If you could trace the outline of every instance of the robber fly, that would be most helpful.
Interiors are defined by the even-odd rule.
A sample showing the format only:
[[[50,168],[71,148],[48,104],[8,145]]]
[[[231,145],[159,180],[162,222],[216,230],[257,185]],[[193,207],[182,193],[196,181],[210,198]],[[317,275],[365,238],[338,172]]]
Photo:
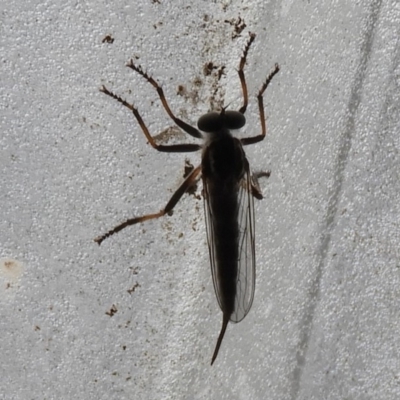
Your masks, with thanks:
[[[170,213],[183,195],[202,178],[208,243],[214,288],[223,316],[222,326],[211,362],[212,365],[216,358],[229,321],[239,322],[246,316],[252,305],[255,288],[255,223],[253,198],[263,199],[255,176],[251,174],[249,163],[243,150],[244,146],[262,141],[266,135],[266,126],[263,102],[263,95],[272,79],[279,71],[278,63],[268,76],[258,93],[257,97],[261,127],[261,133],[256,136],[239,139],[232,136],[231,130],[242,128],[245,124],[245,114],[248,104],[248,94],[244,71],[248,51],[255,38],[255,34],[251,34],[240,60],[238,73],[243,97],[243,104],[238,111],[231,111],[224,108],[218,112],[210,112],[200,117],[197,123],[198,129],[186,123],[174,115],[169,106],[161,86],[139,66],[130,61],[127,66],[147,80],[156,90],[166,112],[179,128],[195,138],[204,139],[203,144],[186,144],[160,145],[156,143],[136,108],[103,86],[101,91],[119,102],[132,111],[150,145],[157,150],[163,152],[191,152],[202,150],[202,162],[186,178],[161,211],[127,220],[94,240],[99,244],[105,239],[131,225],[158,218]]]

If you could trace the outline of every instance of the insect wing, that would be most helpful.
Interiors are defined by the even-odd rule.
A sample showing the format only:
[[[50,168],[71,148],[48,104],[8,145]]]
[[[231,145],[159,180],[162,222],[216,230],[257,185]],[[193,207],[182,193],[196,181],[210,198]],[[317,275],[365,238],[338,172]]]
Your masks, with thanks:
[[[248,169],[239,185],[238,192],[238,203],[239,207],[238,214],[239,238],[238,244],[239,248],[238,268],[236,282],[236,292],[234,310],[230,317],[230,321],[239,322],[246,316],[250,309],[253,301],[255,288],[255,230],[254,207],[254,201],[251,192],[251,175]],[[204,199],[206,228],[212,274],[214,287],[217,299],[221,309],[223,312],[218,273],[218,269],[215,244],[214,216],[210,206],[209,195],[207,188],[207,182],[204,178]]]

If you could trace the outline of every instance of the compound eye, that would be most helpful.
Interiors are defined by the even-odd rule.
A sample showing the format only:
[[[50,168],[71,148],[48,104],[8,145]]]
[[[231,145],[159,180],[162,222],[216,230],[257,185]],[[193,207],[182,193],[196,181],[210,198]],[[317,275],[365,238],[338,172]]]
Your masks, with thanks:
[[[244,115],[241,113],[237,111],[225,111],[224,115],[225,123],[226,127],[229,129],[238,129],[242,128],[245,124],[246,120]]]
[[[201,131],[210,133],[213,132],[217,132],[223,129],[239,129],[244,126],[246,121],[244,116],[242,113],[235,111],[225,111],[224,109],[221,113],[213,112],[208,113],[200,117],[197,124],[198,127]]]
[[[216,112],[210,112],[200,117],[197,124],[198,127],[201,131],[211,133],[209,132],[214,132],[218,131],[222,128],[223,124],[223,122],[221,118],[220,119],[220,114]]]

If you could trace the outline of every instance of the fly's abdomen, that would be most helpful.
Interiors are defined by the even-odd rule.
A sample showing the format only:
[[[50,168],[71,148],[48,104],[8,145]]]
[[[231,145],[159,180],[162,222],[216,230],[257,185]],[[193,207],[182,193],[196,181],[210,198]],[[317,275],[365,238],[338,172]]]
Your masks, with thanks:
[[[210,193],[210,204],[213,215],[213,220],[215,247],[215,256],[218,291],[220,295],[220,305],[224,314],[231,315],[234,310],[235,304],[237,275],[238,271],[238,259],[239,255],[238,242],[239,235],[238,216],[237,188],[236,185],[227,185],[224,187],[217,185],[214,188],[216,193]]]
[[[212,242],[210,256],[213,261],[212,266],[214,283],[220,307],[225,315],[231,316],[235,309],[235,300],[237,292],[239,249],[238,194],[241,180],[244,174],[244,161],[245,157],[240,142],[231,136],[229,132],[221,131],[211,137],[203,153],[202,166],[203,181],[205,185],[206,197],[206,203],[208,204]]]

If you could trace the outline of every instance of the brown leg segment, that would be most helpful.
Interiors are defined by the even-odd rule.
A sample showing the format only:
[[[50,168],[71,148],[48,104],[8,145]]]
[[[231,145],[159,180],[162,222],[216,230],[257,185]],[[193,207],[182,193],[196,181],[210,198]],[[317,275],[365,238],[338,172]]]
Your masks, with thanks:
[[[126,65],[133,70],[138,73],[143,77],[156,89],[163,106],[167,113],[174,122],[178,126],[190,135],[196,138],[202,138],[202,134],[195,128],[178,118],[173,114],[165,97],[163,90],[159,84],[153,78],[143,71],[141,65],[135,65],[132,60]]]
[[[99,245],[107,238],[129,226],[152,219],[156,219],[165,215],[171,212],[175,206],[179,201],[183,195],[195,182],[198,178],[201,171],[201,165],[194,169],[181,185],[172,196],[168,202],[164,209],[163,209],[157,213],[152,214],[148,214],[143,216],[130,219],[120,224],[109,231],[105,234],[98,237],[95,240]]]
[[[250,47],[254,40],[256,35],[254,33],[250,33],[250,38],[247,43],[240,61],[238,73],[242,89],[243,99],[243,104],[241,108],[239,110],[240,113],[244,114],[246,111],[248,104],[248,95],[247,86],[244,73],[244,68],[246,61],[247,55]]]
[[[126,101],[120,97],[111,92],[104,86],[99,90],[102,92],[113,98],[119,102],[132,111],[142,130],[148,141],[152,147],[161,152],[192,152],[200,150],[203,146],[196,144],[188,144],[166,145],[159,145],[155,142],[143,120],[138,111],[134,106]]]
[[[275,69],[270,73],[262,87],[259,92],[257,96],[258,101],[259,111],[261,126],[261,134],[257,136],[253,137],[245,138],[241,139],[241,144],[246,145],[253,144],[261,141],[265,138],[266,134],[266,126],[264,109],[263,100],[263,95],[269,84],[273,78],[279,71],[279,65],[275,63]]]

